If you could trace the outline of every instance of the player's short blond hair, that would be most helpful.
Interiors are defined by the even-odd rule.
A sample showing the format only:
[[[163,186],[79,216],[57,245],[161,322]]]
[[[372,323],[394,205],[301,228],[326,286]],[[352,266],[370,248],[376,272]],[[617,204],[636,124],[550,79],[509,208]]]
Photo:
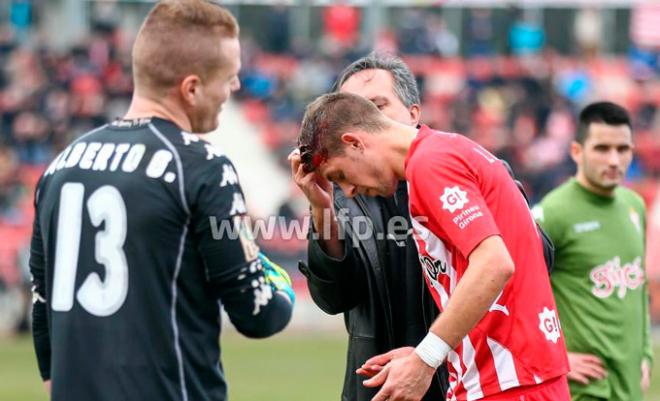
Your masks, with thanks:
[[[136,38],[132,53],[132,61],[135,86],[137,90],[149,92],[153,94],[161,94],[166,90],[176,85],[187,75],[197,75],[202,79],[212,76],[225,64],[220,52],[221,39],[238,37],[239,29],[237,21],[229,11],[209,1],[201,0],[162,0],[153,7],[143,23]]]

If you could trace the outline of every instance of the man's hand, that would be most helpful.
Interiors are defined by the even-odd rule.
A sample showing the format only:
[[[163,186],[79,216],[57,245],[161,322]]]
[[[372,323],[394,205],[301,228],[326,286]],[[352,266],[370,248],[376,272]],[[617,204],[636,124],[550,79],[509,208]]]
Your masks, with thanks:
[[[297,185],[302,191],[310,203],[313,210],[333,209],[333,188],[330,182],[314,172],[304,173],[299,150],[295,149],[289,154],[288,159],[290,163],[292,176]]]
[[[43,382],[46,390],[49,395],[51,394],[51,380],[47,380]]]
[[[295,294],[293,290],[291,280],[287,272],[281,267],[270,260],[261,252],[258,252],[258,256],[261,262],[267,280],[274,290],[284,292],[289,298],[292,304],[295,303]]]
[[[407,356],[394,359],[380,372],[370,379],[364,381],[363,384],[367,387],[377,387],[383,385],[380,390],[371,401],[419,401],[427,391],[432,380],[435,370],[420,359],[415,352],[411,352]]]
[[[290,162],[292,175],[297,185],[302,191],[310,203],[313,225],[317,232],[323,234],[319,239],[319,243],[326,253],[332,257],[337,258],[341,258],[344,254],[344,247],[342,242],[339,238],[339,227],[335,216],[332,184],[320,175],[314,172],[306,173],[304,171],[299,150],[295,149],[289,154],[288,159]]]
[[[650,386],[651,374],[651,365],[649,360],[647,359],[643,359],[641,365],[641,384],[640,382],[642,392],[644,392],[644,393],[648,390]]]
[[[377,355],[367,360],[361,367],[356,370],[356,374],[365,376],[372,377],[382,371],[387,364],[394,359],[407,356],[414,352],[414,347],[400,347],[392,350],[386,353]]]
[[[570,370],[567,376],[568,379],[586,385],[592,380],[602,380],[607,376],[607,372],[604,367],[601,359],[594,355],[578,353],[568,352],[568,357]]]

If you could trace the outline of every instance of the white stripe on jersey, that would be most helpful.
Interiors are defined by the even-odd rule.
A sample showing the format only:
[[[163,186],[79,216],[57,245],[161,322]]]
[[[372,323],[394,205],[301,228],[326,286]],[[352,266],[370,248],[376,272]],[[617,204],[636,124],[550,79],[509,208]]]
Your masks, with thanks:
[[[497,376],[501,391],[504,391],[510,388],[517,387],[520,385],[515,368],[515,364],[512,353],[505,347],[496,341],[489,337],[487,337],[487,342],[492,354],[495,366]]]
[[[418,249],[421,254],[427,253],[434,261],[439,261],[447,268],[446,274],[449,279],[449,294],[443,285],[436,280],[429,279],[433,288],[437,291],[441,301],[442,309],[446,307],[449,297],[454,290],[457,284],[457,274],[456,270],[451,263],[452,255],[447,249],[443,241],[436,236],[436,235],[413,218],[411,219],[413,227],[417,235],[417,239],[415,243],[419,249],[418,239],[424,244],[426,253]],[[422,265],[425,275],[428,274]]]
[[[483,394],[480,383],[480,377],[478,368],[475,362],[475,351],[470,339],[469,336],[465,336],[462,341],[463,349],[462,353],[463,355],[463,363],[466,367],[466,371],[462,381],[463,385],[467,392],[467,401],[476,400],[482,398]]]
[[[182,353],[179,341],[179,333],[176,316],[177,288],[177,282],[181,267],[185,241],[187,235],[190,219],[188,219],[184,226],[180,241],[178,254],[172,281],[172,293],[171,316],[171,322],[173,331],[175,351],[177,358],[179,374],[179,377],[183,401],[188,401],[188,395],[184,369]]]
[[[457,384],[459,384],[462,379],[462,369],[459,356],[455,351],[450,351],[448,354],[448,361],[452,366],[457,376],[455,382],[449,381],[450,389],[452,394],[451,401],[456,400],[456,392]]]
[[[171,151],[175,158],[177,167],[177,172],[179,180],[179,188],[182,204],[185,211],[190,216],[190,211],[187,200],[185,196],[185,187],[183,171],[183,165],[178,151],[173,145],[153,124],[154,123],[149,123],[149,127],[152,133],[162,141],[166,146]]]
[[[184,225],[179,245],[179,249],[172,282],[171,322],[173,331],[175,353],[177,358],[180,384],[183,401],[188,401],[188,395],[184,369],[183,360],[179,337],[179,333],[176,315],[177,295],[177,282],[181,267],[183,254],[185,247],[184,247],[190,221],[189,216]],[[182,205],[186,213],[190,216],[190,211],[185,194],[185,187],[183,171],[183,165],[179,153],[169,140],[150,122],[149,127],[152,133],[165,144],[175,157],[179,182],[179,187]]]
[[[442,306],[442,310],[444,310],[448,302],[449,298],[449,296],[442,285],[438,282],[434,280],[429,280],[429,281],[440,297],[441,304]]]

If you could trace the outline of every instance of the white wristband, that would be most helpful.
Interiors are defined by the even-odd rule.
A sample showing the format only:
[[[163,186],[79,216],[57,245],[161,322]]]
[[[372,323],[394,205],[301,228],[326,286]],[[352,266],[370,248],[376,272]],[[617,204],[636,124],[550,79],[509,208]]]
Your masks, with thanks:
[[[452,349],[448,344],[439,337],[430,331],[415,349],[415,353],[428,365],[433,368],[436,369],[443,363],[447,355]]]

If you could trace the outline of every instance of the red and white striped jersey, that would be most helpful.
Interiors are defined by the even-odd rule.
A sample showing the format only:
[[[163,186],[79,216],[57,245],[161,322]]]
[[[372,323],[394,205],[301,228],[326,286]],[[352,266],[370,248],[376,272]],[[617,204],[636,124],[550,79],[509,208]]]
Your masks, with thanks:
[[[467,268],[469,254],[487,237],[495,235],[501,236],[515,264],[515,272],[486,315],[448,356],[450,378],[448,400],[476,400],[519,387],[538,384],[568,373],[568,361],[543,255],[541,239],[526,202],[502,163],[479,145],[461,135],[438,132],[422,126],[407,155],[405,172],[409,187],[410,211],[420,259],[427,283],[440,310],[444,309],[454,290]]]

